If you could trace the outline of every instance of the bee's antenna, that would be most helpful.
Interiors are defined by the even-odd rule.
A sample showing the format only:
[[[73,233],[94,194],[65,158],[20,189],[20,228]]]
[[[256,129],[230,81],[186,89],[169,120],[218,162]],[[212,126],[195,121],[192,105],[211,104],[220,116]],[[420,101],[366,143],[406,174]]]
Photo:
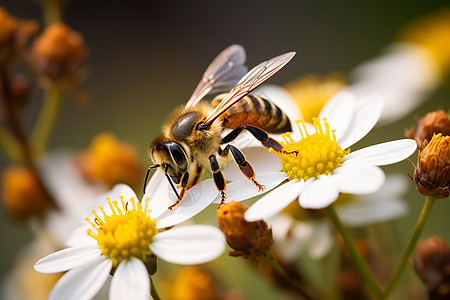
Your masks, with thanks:
[[[169,168],[173,168],[168,164],[166,164],[165,167],[165,173],[166,177],[168,180],[173,190],[177,197],[178,200],[180,197],[170,177],[167,173],[167,171]]]
[[[143,190],[144,195],[145,193],[145,192],[148,181],[151,170],[155,168],[160,167],[160,165],[158,164],[154,165],[153,165],[149,167],[146,173],[144,183]]]

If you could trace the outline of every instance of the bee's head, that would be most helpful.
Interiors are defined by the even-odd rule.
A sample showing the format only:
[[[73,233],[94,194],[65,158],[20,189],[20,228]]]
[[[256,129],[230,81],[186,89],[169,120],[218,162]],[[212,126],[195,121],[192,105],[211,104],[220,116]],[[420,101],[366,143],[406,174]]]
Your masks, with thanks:
[[[182,175],[187,171],[188,165],[188,158],[185,150],[183,146],[177,142],[171,141],[167,141],[165,142],[157,143],[153,146],[149,152],[154,163],[159,165],[166,169],[167,165],[167,173],[177,185],[180,183]]]

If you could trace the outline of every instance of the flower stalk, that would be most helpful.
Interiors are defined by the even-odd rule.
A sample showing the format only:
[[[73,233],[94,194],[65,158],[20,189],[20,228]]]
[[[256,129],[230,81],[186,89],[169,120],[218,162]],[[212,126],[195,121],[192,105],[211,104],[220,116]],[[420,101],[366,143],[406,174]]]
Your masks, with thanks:
[[[334,209],[335,208],[331,205],[324,209],[325,210],[333,224],[336,229],[341,236],[356,266],[364,278],[366,282],[370,288],[376,299],[382,299],[383,293],[367,264],[362,257],[359,252],[354,242],[340,220]]]
[[[393,276],[387,286],[383,294],[383,299],[387,299],[394,289],[402,275],[411,255],[416,246],[427,220],[433,206],[437,198],[431,196],[427,196],[426,200],[412,235],[406,248],[395,271]]]
[[[55,83],[52,83],[50,87],[45,91],[45,95],[42,109],[34,127],[34,129],[31,135],[30,143],[33,149],[37,154],[41,153],[45,150],[48,139],[56,121],[58,114],[60,110],[62,100],[64,93],[62,88]]]

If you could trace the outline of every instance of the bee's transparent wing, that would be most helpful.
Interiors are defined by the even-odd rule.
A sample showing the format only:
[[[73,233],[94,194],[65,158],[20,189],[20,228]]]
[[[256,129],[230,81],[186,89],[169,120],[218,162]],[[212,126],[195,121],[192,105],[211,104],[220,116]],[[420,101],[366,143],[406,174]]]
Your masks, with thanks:
[[[201,80],[186,105],[186,107],[191,107],[196,105],[203,97],[209,93],[214,92],[227,91],[232,88],[247,71],[247,69],[244,65],[246,58],[245,50],[242,46],[234,44],[225,49],[213,60],[204,73]]]
[[[203,126],[208,126],[213,123],[216,119],[233,105],[276,73],[288,63],[292,59],[296,52],[290,52],[278,56],[267,61],[261,63],[248,72],[206,118],[203,122]]]

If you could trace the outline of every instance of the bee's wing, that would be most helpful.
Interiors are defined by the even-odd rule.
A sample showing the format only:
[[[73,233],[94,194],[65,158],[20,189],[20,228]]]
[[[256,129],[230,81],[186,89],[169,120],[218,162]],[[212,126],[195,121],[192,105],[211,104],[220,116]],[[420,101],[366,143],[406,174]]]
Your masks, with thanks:
[[[292,59],[296,52],[290,52],[278,56],[267,61],[262,62],[247,73],[227,95],[206,118],[203,122],[203,125],[209,127],[216,119],[233,105],[276,73],[288,63]]]
[[[212,92],[227,91],[234,86],[243,75],[247,72],[247,68],[243,64],[245,63],[246,57],[245,51],[243,47],[235,44],[230,46],[225,49],[213,60],[204,73],[201,80],[186,105],[186,107],[194,106],[206,95]]]

